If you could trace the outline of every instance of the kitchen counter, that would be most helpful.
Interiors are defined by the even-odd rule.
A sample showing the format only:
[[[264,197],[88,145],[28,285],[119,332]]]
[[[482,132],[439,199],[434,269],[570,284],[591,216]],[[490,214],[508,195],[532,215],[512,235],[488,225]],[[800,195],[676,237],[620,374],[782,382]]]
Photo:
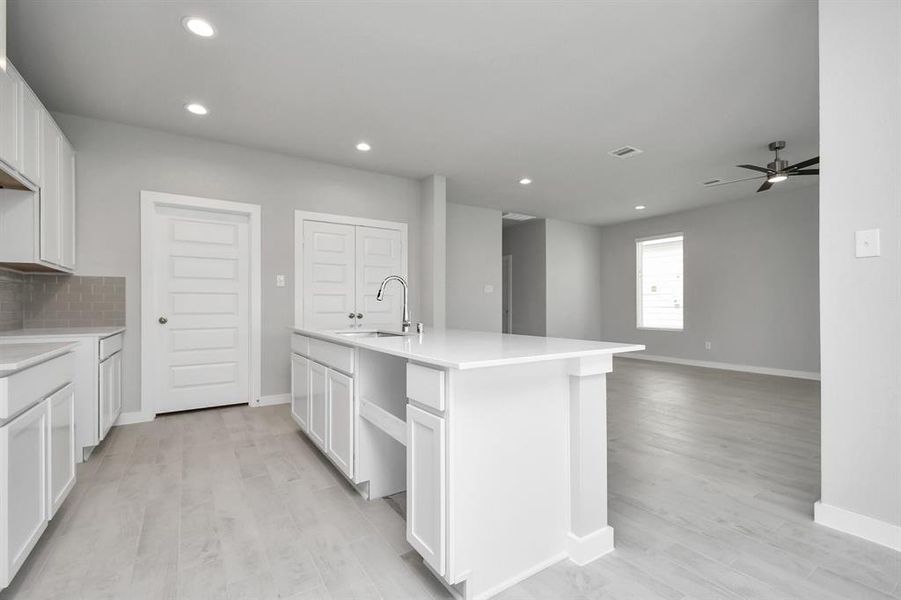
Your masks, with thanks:
[[[645,350],[643,345],[608,342],[532,336],[450,329],[427,329],[423,334],[374,337],[354,334],[365,334],[368,330],[322,331],[293,327],[295,333],[344,345],[388,354],[434,366],[463,370],[522,364],[554,360],[590,357]]]
[[[10,374],[46,361],[74,350],[77,344],[73,343],[59,342],[61,343],[27,343],[5,344],[0,345],[0,377],[4,377]]]
[[[108,327],[95,327],[69,327],[47,328],[30,328],[7,331],[0,332],[0,341],[4,338],[47,337],[58,337],[62,338],[81,337],[95,337],[102,338],[126,331],[124,326]]]

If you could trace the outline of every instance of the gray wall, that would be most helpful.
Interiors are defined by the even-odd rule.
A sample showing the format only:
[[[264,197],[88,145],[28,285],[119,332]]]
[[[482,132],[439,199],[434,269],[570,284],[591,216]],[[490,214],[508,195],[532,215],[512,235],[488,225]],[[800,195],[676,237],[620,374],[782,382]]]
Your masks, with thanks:
[[[647,345],[647,354],[809,372],[819,372],[818,273],[818,189],[814,184],[782,193],[774,191],[754,195],[746,199],[663,216],[601,228],[602,267],[601,288],[602,337],[606,340],[635,342]],[[684,235],[685,330],[679,333],[636,329],[636,238],[683,231]],[[705,350],[705,341],[711,341],[712,350]]]
[[[901,527],[901,242],[901,181],[897,167],[901,164],[901,26],[901,3],[846,1],[820,2],[820,127],[822,164],[820,218],[820,282],[822,381],[821,393],[822,429],[822,503]],[[854,255],[854,231],[881,228],[881,257],[856,259]]]
[[[546,313],[546,336],[601,340],[601,316],[603,309],[601,290],[601,272],[602,256],[601,233],[598,227],[548,219],[546,223]]]
[[[447,203],[447,284],[446,288],[447,308],[447,327],[452,328],[500,332],[502,327],[502,231],[501,212],[498,210]],[[493,286],[493,292],[485,293],[485,285]]]
[[[502,255],[512,255],[512,332],[518,334],[545,336],[547,331],[546,316],[547,305],[546,298],[546,228],[544,220],[537,219],[516,225],[503,228],[502,241]]]
[[[139,191],[150,190],[261,204],[262,208],[262,393],[266,395],[289,392],[289,340],[287,328],[293,321],[293,210],[297,209],[405,222],[409,227],[409,271],[411,287],[411,309],[417,314],[420,267],[420,185],[418,181],[372,173],[236,146],[74,116],[54,115],[77,152],[77,253],[79,275],[126,276],[126,387],[124,411],[135,411],[140,409],[140,240]],[[284,288],[275,288],[275,274],[284,274],[289,280]]]

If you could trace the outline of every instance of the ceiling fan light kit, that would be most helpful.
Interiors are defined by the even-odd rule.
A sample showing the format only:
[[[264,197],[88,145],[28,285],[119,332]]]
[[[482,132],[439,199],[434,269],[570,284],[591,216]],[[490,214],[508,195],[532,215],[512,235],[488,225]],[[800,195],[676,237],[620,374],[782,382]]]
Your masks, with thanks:
[[[758,188],[757,192],[765,191],[771,188],[774,184],[782,182],[794,176],[819,175],[819,169],[809,169],[805,168],[819,163],[819,156],[792,165],[779,157],[779,151],[785,148],[786,141],[775,141],[768,145],[769,150],[774,152],[774,160],[765,167],[747,164],[737,165],[738,167],[763,173],[763,176],[756,178],[766,177],[766,181]]]

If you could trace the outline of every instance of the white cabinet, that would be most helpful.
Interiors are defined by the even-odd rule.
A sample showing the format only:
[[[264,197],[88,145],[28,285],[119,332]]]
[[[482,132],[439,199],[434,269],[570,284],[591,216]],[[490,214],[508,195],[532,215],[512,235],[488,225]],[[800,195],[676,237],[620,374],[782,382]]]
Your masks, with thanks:
[[[20,81],[13,69],[4,70],[0,69],[0,159],[16,171],[20,168],[20,161],[19,126],[21,111],[19,91]]]
[[[0,504],[3,508],[0,523],[4,535],[0,536],[0,585],[7,586],[23,563],[45,529],[49,518],[47,502],[48,413],[46,401],[42,401],[0,428],[0,454],[3,458],[0,473],[6,476],[0,478]]]
[[[326,453],[336,465],[348,478],[353,479],[354,473],[354,424],[355,420],[354,409],[353,380],[344,374],[329,369],[327,373],[327,401],[328,415],[327,422]]]
[[[61,264],[61,246],[60,233],[62,226],[60,192],[61,172],[60,150],[61,142],[61,134],[49,114],[45,112],[42,125],[42,160],[43,184],[40,189],[39,232],[40,260],[57,265]]]
[[[99,368],[99,402],[100,438],[103,439],[120,414],[122,403],[122,353],[119,351],[101,361]]]
[[[59,241],[60,248],[58,265],[65,269],[74,271],[75,265],[75,166],[74,151],[66,138],[60,134],[59,143]]]
[[[439,575],[444,575],[446,568],[446,509],[445,474],[446,470],[445,439],[445,419],[408,404],[407,409],[407,541]]]
[[[310,362],[310,404],[308,436],[320,447],[325,448],[326,443],[327,427],[328,369],[318,363]]]
[[[291,370],[291,414],[303,431],[308,431],[310,400],[310,361],[306,358],[297,354],[292,354],[291,359],[292,363]]]
[[[20,137],[21,159],[20,173],[35,185],[40,186],[42,119],[45,112],[39,100],[27,85],[22,84],[20,88],[21,100],[21,124]]]
[[[75,396],[73,383],[68,385],[48,398],[48,498],[47,503],[50,519],[54,516],[74,485],[76,476],[75,467],[76,462],[75,447]]]

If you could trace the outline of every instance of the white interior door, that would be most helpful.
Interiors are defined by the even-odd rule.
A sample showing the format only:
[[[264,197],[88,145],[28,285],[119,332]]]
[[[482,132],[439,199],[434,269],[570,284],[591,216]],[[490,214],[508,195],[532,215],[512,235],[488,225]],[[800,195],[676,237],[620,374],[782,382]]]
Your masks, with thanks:
[[[406,278],[405,264],[401,232],[397,230],[362,226],[356,226],[356,306],[359,326],[366,328],[384,328],[399,329],[402,319],[402,287],[394,281],[386,289],[383,301],[377,301],[376,296],[381,283],[388,275],[400,275]]]
[[[305,326],[316,329],[345,329],[354,325],[356,321],[354,264],[355,260],[355,228],[351,225],[312,221],[305,221],[303,231],[303,309]]]
[[[252,396],[250,381],[250,253],[249,220],[247,215],[194,208],[155,206],[153,250],[156,324],[155,353],[156,412],[168,412],[249,402]]]

